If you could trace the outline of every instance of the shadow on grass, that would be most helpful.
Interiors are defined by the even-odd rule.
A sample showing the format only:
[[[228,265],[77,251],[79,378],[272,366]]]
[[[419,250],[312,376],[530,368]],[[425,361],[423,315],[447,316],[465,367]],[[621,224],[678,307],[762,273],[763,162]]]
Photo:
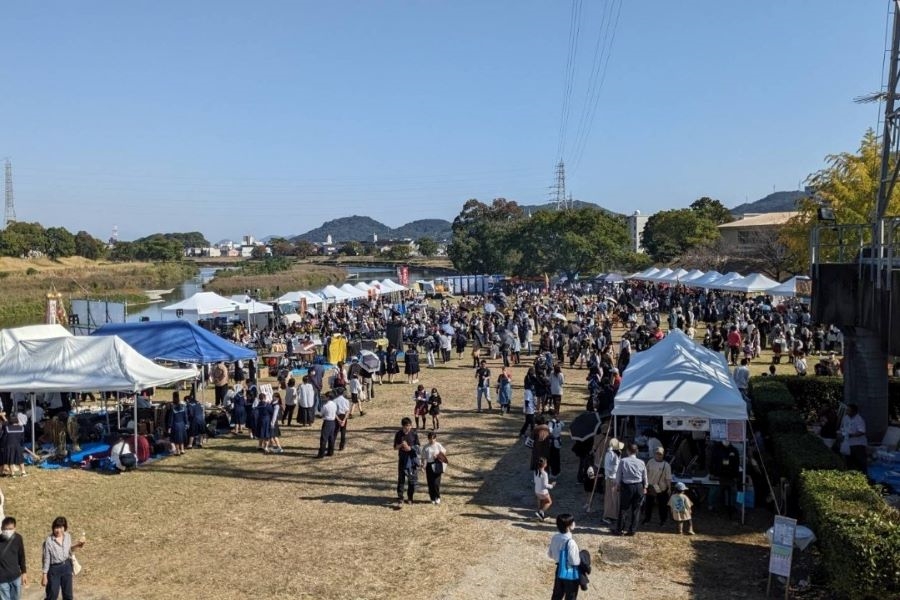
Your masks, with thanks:
[[[695,553],[691,568],[692,598],[700,600],[719,600],[723,598],[764,598],[765,594],[768,554],[765,547],[732,541],[694,539],[691,544]]]

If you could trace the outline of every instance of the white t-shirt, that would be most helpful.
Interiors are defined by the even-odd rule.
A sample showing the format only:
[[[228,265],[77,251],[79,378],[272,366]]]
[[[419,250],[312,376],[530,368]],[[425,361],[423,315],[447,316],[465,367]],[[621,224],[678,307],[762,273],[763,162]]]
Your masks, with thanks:
[[[315,389],[311,383],[304,383],[299,388],[299,406],[303,408],[312,408],[315,404]]]
[[[426,463],[431,463],[435,461],[438,454],[442,453],[446,454],[446,450],[439,442],[435,441],[435,442],[426,444],[422,449],[422,455]]]
[[[350,403],[347,398],[342,395],[337,397],[334,401],[336,408],[336,414],[340,414],[347,415],[350,411]],[[324,417],[324,411],[323,414]]]
[[[125,470],[125,468],[121,462],[121,455],[126,454],[132,454],[129,444],[126,441],[122,440],[112,446],[110,453],[110,459],[114,466],[119,470]]]
[[[332,400],[327,400],[322,406],[321,413],[322,419],[328,421],[328,420],[333,421],[336,419],[337,411],[337,407],[336,403]]]
[[[549,482],[549,478],[546,469],[535,474],[534,476],[535,494],[540,495],[548,495],[549,491],[552,487]]]
[[[846,414],[843,418],[841,426],[841,431],[848,446],[867,446],[868,443],[866,435],[855,435],[851,438],[851,434],[866,433],[866,428],[865,423],[861,415],[857,414],[853,418]]]

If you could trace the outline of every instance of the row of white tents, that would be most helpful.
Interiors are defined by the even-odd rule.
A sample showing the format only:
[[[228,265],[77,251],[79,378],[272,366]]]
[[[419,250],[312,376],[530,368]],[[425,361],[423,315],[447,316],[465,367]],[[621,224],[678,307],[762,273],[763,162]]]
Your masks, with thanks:
[[[810,277],[796,276],[780,283],[759,273],[752,273],[745,276],[737,272],[722,274],[717,271],[704,272],[697,269],[687,270],[682,268],[676,269],[651,267],[641,272],[635,273],[624,278],[631,280],[685,285],[685,286],[705,289],[746,293],[763,293],[774,296],[792,297],[808,295]]]
[[[164,320],[182,319],[193,322],[203,319],[232,316],[247,321],[254,321],[258,318],[265,318],[275,310],[270,303],[257,301],[248,296],[239,295],[228,298],[212,292],[199,292],[190,297],[161,308]],[[354,284],[346,283],[340,286],[329,285],[317,291],[301,291],[289,292],[276,299],[277,304],[293,304],[300,305],[304,300],[309,308],[330,303],[350,301],[366,298],[372,293],[380,295],[406,291],[407,288],[389,279],[367,283],[361,282]]]

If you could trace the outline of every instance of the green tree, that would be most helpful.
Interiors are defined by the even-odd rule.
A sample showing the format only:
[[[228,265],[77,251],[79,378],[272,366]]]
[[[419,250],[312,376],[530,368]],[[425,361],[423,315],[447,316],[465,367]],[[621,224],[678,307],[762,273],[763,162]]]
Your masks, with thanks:
[[[384,254],[392,260],[402,261],[408,259],[411,254],[411,247],[407,244],[397,244],[391,246]]]
[[[106,245],[100,240],[95,238],[84,230],[77,232],[74,239],[75,245],[75,255],[83,257],[92,260],[97,260],[103,257],[106,252]]]
[[[298,257],[303,258],[317,254],[317,247],[311,242],[304,240],[299,240],[294,243],[294,254]]]
[[[339,248],[338,253],[343,255],[352,256],[358,256],[362,255],[363,251],[363,247],[361,243],[357,241],[349,241]]]
[[[176,261],[181,260],[184,254],[184,244],[178,239],[167,237],[162,234],[155,234],[134,242],[134,258],[138,260],[147,261]]]
[[[438,245],[436,241],[431,238],[426,236],[420,238],[415,242],[418,249],[419,254],[425,257],[431,257],[436,255],[438,250]]]
[[[269,247],[271,248],[272,256],[279,257],[294,256],[296,249],[293,243],[282,237],[276,237],[269,240]]]
[[[811,231],[817,224],[817,209],[824,204],[832,208],[837,224],[872,224],[880,177],[881,145],[873,129],[867,129],[855,154],[847,152],[825,156],[826,167],[810,175],[807,180],[809,187],[815,191],[814,196],[801,200],[798,206],[799,214],[788,222],[781,230],[781,240],[799,263],[791,267],[797,272],[809,266],[809,246]],[[827,230],[822,232],[826,242],[834,241],[833,247],[825,247],[821,249],[823,260],[836,259],[839,245],[836,240],[827,239],[835,233]],[[891,192],[886,215],[900,215],[900,185]],[[847,248],[862,243],[871,243],[871,232],[863,227],[861,239],[844,239]],[[891,160],[890,168],[894,168],[896,157]]]
[[[65,228],[61,227],[51,227],[46,229],[45,236],[46,241],[45,252],[48,256],[54,259],[71,256],[76,253],[76,249],[75,236]]]
[[[708,245],[716,242],[720,236],[715,223],[698,212],[691,209],[676,209],[656,213],[649,218],[645,226],[642,236],[642,243],[648,254],[657,262],[668,262],[682,255],[687,250],[694,247]]]
[[[734,217],[728,209],[718,200],[707,197],[702,197],[690,204],[690,209],[696,212],[703,217],[718,225],[734,221]]]
[[[136,245],[132,242],[118,241],[112,248],[109,254],[112,260],[122,262],[127,262],[135,260],[136,256]]]
[[[452,225],[453,239],[448,249],[448,254],[455,267],[462,272],[473,273],[509,273],[518,262],[519,255],[514,237],[525,212],[513,201],[497,197],[489,206],[475,199],[468,200]]]
[[[32,252],[46,253],[47,247],[47,240],[46,231],[40,223],[13,222],[0,234],[0,249],[5,256],[24,256]]]

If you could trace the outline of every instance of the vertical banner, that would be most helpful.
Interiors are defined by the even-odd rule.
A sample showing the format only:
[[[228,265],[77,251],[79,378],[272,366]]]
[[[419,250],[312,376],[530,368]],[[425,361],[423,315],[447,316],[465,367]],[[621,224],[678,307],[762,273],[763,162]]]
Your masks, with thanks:
[[[57,316],[59,299],[54,295],[56,294],[48,293],[46,297],[45,312],[45,324],[57,324]]]
[[[402,273],[403,267],[399,265],[396,268],[396,278],[398,282],[402,284],[402,277],[403,277]]]
[[[409,267],[405,265],[400,268],[400,274],[399,278],[400,280],[400,284],[404,286],[409,286]]]
[[[797,525],[797,521],[791,518],[780,516],[775,516],[771,546],[771,551],[769,565],[769,573],[783,577],[790,578],[795,533]]]

